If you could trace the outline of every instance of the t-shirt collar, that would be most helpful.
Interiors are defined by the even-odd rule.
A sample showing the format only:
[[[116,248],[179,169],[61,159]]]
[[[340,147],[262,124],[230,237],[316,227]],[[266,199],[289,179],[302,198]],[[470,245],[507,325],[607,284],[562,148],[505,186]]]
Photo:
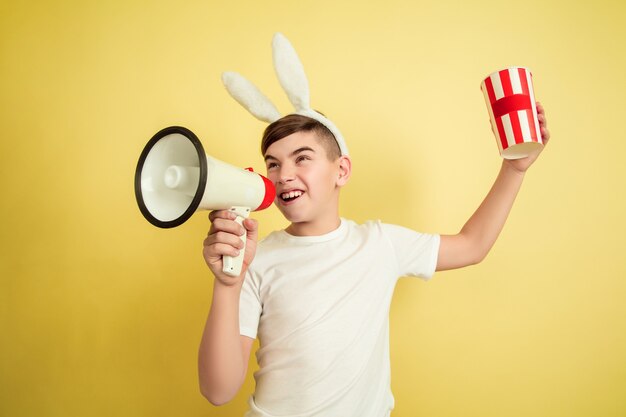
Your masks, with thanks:
[[[340,218],[340,224],[337,229],[322,235],[310,236],[295,236],[290,234],[284,230],[281,231],[281,237],[290,242],[296,243],[315,243],[326,242],[334,239],[344,234],[347,228],[345,219]]]

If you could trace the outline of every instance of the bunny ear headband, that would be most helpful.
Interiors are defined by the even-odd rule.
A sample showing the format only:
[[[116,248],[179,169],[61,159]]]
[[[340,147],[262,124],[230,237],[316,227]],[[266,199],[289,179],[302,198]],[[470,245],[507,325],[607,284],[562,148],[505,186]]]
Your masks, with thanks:
[[[310,107],[309,90],[308,81],[301,62],[295,50],[285,36],[280,33],[276,33],[273,38],[272,46],[274,67],[281,86],[295,109],[294,113],[314,119],[321,123],[331,131],[338,144],[342,155],[348,155],[348,150],[342,135],[335,125],[327,118]],[[234,72],[223,72],[222,77],[223,83],[231,96],[259,120],[271,123],[283,117],[274,105],[255,85],[239,74]]]

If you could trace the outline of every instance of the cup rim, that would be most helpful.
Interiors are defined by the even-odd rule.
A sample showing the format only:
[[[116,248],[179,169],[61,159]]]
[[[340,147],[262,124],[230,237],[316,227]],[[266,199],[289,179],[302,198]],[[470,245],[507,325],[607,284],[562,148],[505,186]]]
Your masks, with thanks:
[[[493,75],[505,70],[516,69],[523,69],[529,72],[531,75],[532,77],[532,71],[529,67],[523,66],[508,66],[492,72],[484,78],[482,82],[484,83],[485,80],[489,78]]]

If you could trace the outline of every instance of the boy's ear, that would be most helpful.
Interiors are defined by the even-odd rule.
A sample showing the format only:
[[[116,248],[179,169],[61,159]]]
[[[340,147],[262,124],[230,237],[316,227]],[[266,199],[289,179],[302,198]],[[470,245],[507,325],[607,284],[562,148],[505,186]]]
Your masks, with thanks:
[[[351,161],[348,155],[344,155],[339,157],[337,162],[339,170],[338,173],[337,186],[341,187],[345,185],[348,181],[351,175],[352,166]]]

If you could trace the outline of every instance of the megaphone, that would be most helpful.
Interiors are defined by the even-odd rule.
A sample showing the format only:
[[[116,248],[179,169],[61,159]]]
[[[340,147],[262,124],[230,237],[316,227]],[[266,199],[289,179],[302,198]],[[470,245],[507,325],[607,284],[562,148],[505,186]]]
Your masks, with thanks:
[[[275,197],[275,189],[273,183],[267,178],[248,169],[237,168],[207,155],[200,141],[195,134],[185,127],[172,126],[161,130],[153,136],[142,151],[136,169],[134,182],[136,199],[141,212],[150,223],[161,228],[171,228],[184,224],[197,210],[229,210],[235,213],[239,224],[253,211],[265,209],[271,205]],[[239,276],[241,272],[246,241],[245,234],[242,238],[244,248],[237,257],[223,256],[223,272],[231,276]]]

